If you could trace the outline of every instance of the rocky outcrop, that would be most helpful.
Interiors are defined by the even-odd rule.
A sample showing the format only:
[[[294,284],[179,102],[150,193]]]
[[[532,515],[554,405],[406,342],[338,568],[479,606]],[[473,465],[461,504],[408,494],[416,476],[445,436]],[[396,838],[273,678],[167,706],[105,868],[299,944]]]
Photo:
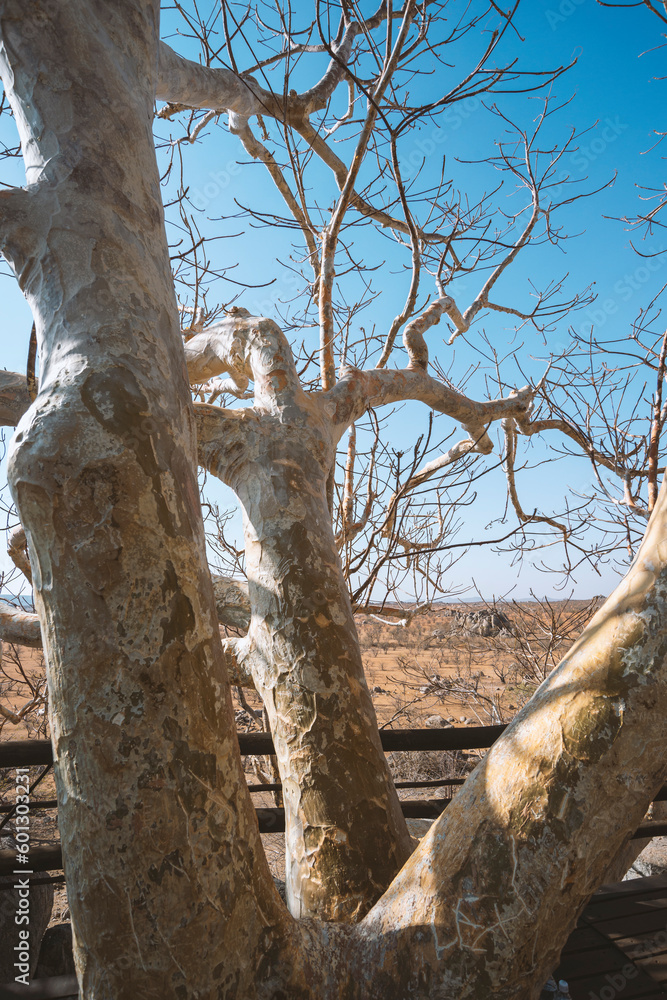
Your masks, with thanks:
[[[468,612],[456,612],[455,620],[457,628],[474,635],[486,636],[493,636],[502,633],[512,634],[514,630],[513,624],[506,614],[499,610],[492,609]]]
[[[504,612],[494,608],[471,611],[464,611],[454,610],[450,611],[451,625],[446,629],[435,629],[431,634],[431,640],[447,638],[453,633],[461,632],[486,637],[495,636],[500,634],[513,635],[515,630],[513,622]]]

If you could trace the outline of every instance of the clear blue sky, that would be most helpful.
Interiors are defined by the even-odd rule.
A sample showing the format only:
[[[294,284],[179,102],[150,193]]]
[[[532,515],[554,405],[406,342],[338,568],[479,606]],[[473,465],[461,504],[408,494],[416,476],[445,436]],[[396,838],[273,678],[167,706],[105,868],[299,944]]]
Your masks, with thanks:
[[[565,134],[569,126],[591,129],[563,168],[595,189],[618,173],[614,187],[562,213],[567,231],[581,234],[557,251],[545,246],[525,255],[502,281],[503,300],[526,301],[528,279],[539,286],[569,271],[567,290],[574,291],[594,282],[598,301],[559,326],[548,345],[555,351],[569,343],[569,323],[582,332],[593,326],[604,339],[626,336],[640,308],[667,279],[667,254],[651,270],[632,252],[627,231],[612,217],[635,213],[639,207],[636,185],[662,186],[666,172],[660,149],[654,149],[653,130],[665,130],[665,82],[652,79],[667,75],[657,19],[643,9],[618,11],[600,7],[592,0],[524,0],[516,25],[525,42],[511,42],[525,68],[542,69],[578,59],[575,68],[555,83],[554,94],[562,100],[575,96],[553,124],[552,134]],[[261,177],[259,166],[236,166],[248,160],[237,140],[221,128],[214,128],[203,143],[185,150],[184,159],[192,199],[206,205],[201,223],[207,233],[222,231],[206,219],[235,212],[234,200],[262,199],[268,207],[273,204],[268,177]],[[209,252],[219,266],[237,265],[230,277],[255,283],[279,278],[273,289],[249,291],[238,301],[252,310],[269,314],[276,295],[284,294],[285,282],[275,257],[284,251],[283,240],[239,222],[223,231],[246,233],[242,238],[220,240]],[[452,570],[453,583],[464,586],[474,579],[485,597],[506,593],[514,586],[513,596],[552,593],[556,578],[539,573],[524,561],[519,577],[508,556],[476,548]],[[494,154],[495,127],[478,102],[472,101],[451,113],[442,125],[448,136],[436,147],[464,160]],[[31,316],[12,278],[0,277],[5,332],[0,363],[9,370],[24,370]],[[573,460],[556,466],[556,472],[543,465],[524,477],[522,498],[526,509],[543,506],[545,494],[556,497],[568,486],[585,490],[592,477],[587,463]],[[466,525],[459,538],[502,535],[502,527],[486,525],[503,512],[505,479],[498,473],[465,517]],[[373,308],[373,320],[380,329],[387,326],[404,300],[405,288],[392,280]],[[397,447],[408,447],[425,421],[424,410],[411,404],[392,428]],[[617,578],[610,570],[599,577],[584,569],[576,574],[575,593],[579,596],[609,592]],[[547,350],[533,333],[522,331],[524,364],[532,376],[542,370]],[[513,331],[507,319],[493,317],[482,324],[500,348],[512,339]],[[460,340],[456,346],[454,373],[465,368],[470,357]],[[436,331],[431,341],[443,360],[452,356],[452,349],[440,347],[446,331]],[[452,167],[460,181],[479,182],[473,167]],[[523,98],[514,98],[511,109],[528,121],[531,113]],[[21,172],[4,165],[2,181],[20,184]],[[416,137],[428,152],[434,126],[428,125]],[[172,37],[173,46],[188,55],[195,54],[184,41]],[[468,391],[482,399],[485,387],[472,381]],[[462,305],[478,289],[474,281],[462,294]],[[230,288],[221,288],[220,300],[229,300]],[[164,27],[166,34],[174,23],[167,14]],[[425,171],[437,169],[437,156]],[[545,451],[536,447],[535,458],[544,457]],[[658,239],[648,249],[662,249]],[[411,146],[401,154],[408,161]]]

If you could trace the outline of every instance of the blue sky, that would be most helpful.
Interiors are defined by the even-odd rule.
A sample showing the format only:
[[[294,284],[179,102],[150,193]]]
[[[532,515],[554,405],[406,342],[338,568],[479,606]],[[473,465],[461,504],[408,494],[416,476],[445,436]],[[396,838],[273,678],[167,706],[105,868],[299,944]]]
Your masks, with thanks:
[[[526,253],[502,279],[502,299],[515,302],[527,302],[528,280],[539,286],[568,272],[566,289],[571,292],[594,283],[597,302],[559,324],[546,347],[527,329],[519,335],[523,365],[534,378],[543,370],[547,353],[568,345],[570,324],[583,333],[592,327],[604,339],[627,336],[638,311],[667,279],[667,256],[649,265],[632,251],[629,235],[615,217],[635,213],[640,207],[636,185],[660,186],[666,176],[660,148],[654,149],[654,130],[665,130],[665,82],[653,78],[667,75],[657,19],[642,8],[623,11],[602,8],[592,0],[525,0],[516,23],[524,42],[515,37],[508,47],[519,55],[524,68],[537,70],[578,60],[573,69],[553,85],[554,97],[561,102],[574,97],[549,127],[552,135],[565,135],[570,126],[589,131],[563,165],[569,176],[594,189],[617,175],[613,187],[562,212],[566,230],[580,234],[559,248],[542,247]],[[184,161],[193,204],[204,206],[200,221],[206,233],[245,233],[212,245],[210,254],[219,267],[236,267],[229,276],[254,283],[278,279],[272,288],[245,292],[238,302],[252,310],[269,314],[276,299],[290,290],[275,257],[288,255],[287,242],[265,229],[253,230],[240,221],[223,228],[211,219],[237,211],[233,199],[275,205],[269,181],[224,127],[214,127],[201,144],[185,149]],[[428,123],[402,151],[404,169],[409,173],[412,153],[426,153],[425,179],[439,169],[441,150],[446,150],[451,171],[461,184],[488,185],[488,177],[475,167],[455,162],[493,155],[498,126],[475,98],[454,108],[441,124],[445,139]],[[452,584],[463,588],[474,580],[485,598],[510,592],[520,598],[532,591],[551,594],[558,578],[540,573],[525,560],[519,575],[508,556],[476,548],[452,569]],[[545,496],[556,499],[570,486],[584,491],[593,477],[586,461],[569,460],[552,467],[542,464],[523,477],[522,498],[525,509],[544,506]],[[0,363],[9,370],[24,370],[31,316],[12,278],[0,277],[0,289],[6,330]],[[505,492],[504,477],[496,473],[474,506],[465,512],[465,528],[458,539],[497,536],[504,528],[488,524],[503,513]],[[378,330],[387,327],[406,295],[400,274],[391,276],[371,312]],[[396,447],[408,447],[425,424],[425,409],[411,403],[391,427]],[[609,592],[618,577],[608,568],[599,576],[583,568],[575,574],[574,589],[578,597]],[[461,340],[452,348],[444,347],[445,330],[431,334],[432,350],[456,372],[465,370],[472,356]],[[502,351],[517,343],[509,318],[494,316],[479,323]],[[516,96],[503,105],[527,123],[538,107]],[[21,173],[3,164],[2,181],[20,184]],[[183,39],[169,38],[175,49],[194,56],[192,48]],[[463,307],[478,286],[473,278],[469,288],[460,289]],[[485,386],[473,379],[468,391],[482,399]],[[537,445],[530,454],[538,462],[547,457],[543,446]],[[663,248],[658,237],[642,248],[651,252]],[[229,301],[230,290],[221,285],[220,300]],[[163,26],[166,35],[174,24],[168,13]],[[479,40],[470,39],[470,59]],[[219,492],[223,505],[234,499]]]

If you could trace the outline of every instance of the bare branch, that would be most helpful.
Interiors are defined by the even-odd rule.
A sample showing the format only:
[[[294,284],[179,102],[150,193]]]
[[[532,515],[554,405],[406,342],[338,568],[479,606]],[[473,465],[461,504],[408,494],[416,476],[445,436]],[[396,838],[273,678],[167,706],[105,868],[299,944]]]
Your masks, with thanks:
[[[340,230],[355,187],[357,177],[361,168],[379,110],[378,104],[390,82],[413,18],[416,6],[413,0],[406,0],[402,24],[395,43],[372,95],[372,99],[341,192],[330,222],[322,234],[322,251],[319,296],[321,368],[322,389],[327,392],[335,383],[335,367],[333,355],[333,342],[334,334],[331,298],[334,275],[334,260]]]
[[[428,366],[428,350],[423,334],[431,327],[438,324],[443,313],[450,314],[456,307],[451,298],[446,296],[436,300],[429,305],[420,316],[411,321],[403,333],[403,342],[409,357],[409,368],[416,368],[426,371]]]
[[[319,256],[314,233],[314,228],[296,199],[286,181],[282,170],[269,150],[255,137],[246,119],[233,113],[230,117],[230,131],[239,136],[246,150],[253,158],[261,161],[266,167],[271,177],[295,219],[300,225],[309,253],[311,264],[315,277],[319,274]]]
[[[387,336],[381,356],[376,367],[383,368],[391,353],[398,331],[414,312],[420,283],[421,256],[419,235],[410,211],[402,178],[396,145],[396,136],[392,133],[391,143],[392,166],[407,226],[409,230],[412,252],[412,273],[410,286],[406,302],[402,311],[393,321]]]
[[[319,397],[327,413],[330,413],[340,436],[349,425],[359,419],[368,408],[409,399],[419,400],[435,410],[446,414],[461,423],[475,442],[475,451],[487,454],[494,449],[486,431],[488,424],[505,416],[523,418],[530,412],[534,391],[530,386],[514,391],[508,398],[477,402],[429,376],[420,365],[412,368],[391,371],[378,369],[362,371],[348,367],[335,388]]]
[[[240,77],[229,69],[203,66],[179,55],[162,40],[159,45],[159,61],[156,99],[191,108],[204,108],[219,111],[232,111],[247,117],[257,114],[268,114],[270,108],[277,109],[276,99],[271,93],[264,91],[252,77]]]
[[[307,121],[296,126],[295,129],[309,145],[316,154],[332,169],[339,190],[343,190],[348,173],[348,168],[344,162],[328,145],[324,140]],[[349,196],[349,206],[365,217],[373,219],[383,227],[395,230],[409,236],[410,230],[406,222],[381,209],[375,207],[353,190]],[[434,243],[444,242],[448,238],[439,232],[424,232],[418,229],[420,240]]]
[[[25,376],[15,372],[0,371],[0,425],[9,426],[16,426],[20,419],[30,406],[31,400]]]
[[[507,418],[503,422],[506,440],[506,455],[505,462],[509,496],[514,510],[521,524],[530,523],[545,523],[562,532],[564,540],[568,538],[569,532],[566,526],[555,520],[546,516],[538,515],[535,511],[531,514],[526,514],[521,506],[516,488],[515,469],[516,447],[516,431],[513,418]]]
[[[18,526],[9,534],[7,548],[8,554],[16,566],[24,575],[32,586],[32,573],[29,559],[26,534],[22,526]]]
[[[452,302],[452,317],[457,328],[448,340],[448,344],[452,344],[457,337],[468,330],[476,315],[485,307],[490,307],[500,311],[514,312],[514,310],[506,310],[501,306],[490,306],[488,297],[491,290],[504,271],[516,257],[518,253],[527,243],[540,215],[540,209],[534,204],[530,219],[523,232],[510,251],[496,267],[474,300],[459,320],[460,314],[456,305]]]
[[[666,372],[667,354],[667,329],[663,335],[661,348],[658,363],[655,398],[652,403],[652,414],[650,436],[648,452],[648,475],[647,479],[648,495],[647,507],[649,514],[654,509],[659,491],[658,472],[659,445],[663,422],[662,405],[662,392]]]
[[[398,503],[439,472],[475,452],[477,443],[472,439],[467,438],[458,442],[437,458],[428,463],[410,477],[391,498],[387,507],[384,525],[382,531],[382,536],[393,538],[393,541],[407,552],[415,552],[439,546],[446,530],[445,518],[438,512],[439,532],[424,542],[416,542],[397,533],[397,519]]]
[[[42,641],[40,623],[37,614],[24,611],[4,601],[0,601],[0,640],[34,648],[42,648]]]
[[[36,398],[38,390],[38,381],[35,374],[35,370],[37,358],[37,347],[36,324],[33,323],[31,330],[27,363],[26,379],[26,383],[31,401],[34,402]]]

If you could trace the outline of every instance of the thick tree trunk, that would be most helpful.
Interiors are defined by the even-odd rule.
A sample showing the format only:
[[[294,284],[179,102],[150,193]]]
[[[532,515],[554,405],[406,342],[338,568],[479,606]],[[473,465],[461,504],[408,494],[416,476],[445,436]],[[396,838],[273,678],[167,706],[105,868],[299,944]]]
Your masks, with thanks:
[[[29,187],[3,194],[0,204],[3,243],[37,321],[41,366],[40,393],[16,431],[9,460],[12,489],[26,530],[47,660],[61,837],[83,998],[177,998],[276,995],[276,982],[298,975],[298,961],[282,976],[280,953],[292,925],[269,876],[239,758],[205,553],[196,477],[193,421],[168,255],[151,130],[159,5],[148,0],[40,2],[28,6],[18,0],[0,5],[1,73],[20,128]]]
[[[244,510],[247,567],[252,613],[249,636],[236,647],[245,671],[250,671],[268,712],[280,769],[286,810],[287,898],[292,914],[349,921],[360,919],[387,887],[413,848],[378,737],[377,721],[365,678],[351,605],[334,539],[325,489],[337,443],[332,422],[316,397],[308,396],[299,386],[288,343],[270,320],[243,317],[226,321],[185,345],[192,379],[222,370],[204,348],[215,339],[233,341],[240,370],[247,368],[255,382],[255,406],[252,413],[226,415],[209,407],[201,408],[199,447],[202,462],[236,491]],[[236,446],[235,431],[242,433],[242,448]],[[217,343],[218,355],[225,356],[224,344]]]
[[[248,574],[253,611],[251,629],[253,678],[269,714],[281,773],[286,811],[287,899],[294,916],[316,915],[325,919],[356,920],[380,897],[411,852],[411,840],[395,794],[377,732],[377,720],[364,676],[356,630],[334,540],[322,471],[305,441],[306,427],[274,435],[270,462],[245,469],[235,484],[245,513]]]

